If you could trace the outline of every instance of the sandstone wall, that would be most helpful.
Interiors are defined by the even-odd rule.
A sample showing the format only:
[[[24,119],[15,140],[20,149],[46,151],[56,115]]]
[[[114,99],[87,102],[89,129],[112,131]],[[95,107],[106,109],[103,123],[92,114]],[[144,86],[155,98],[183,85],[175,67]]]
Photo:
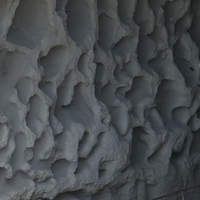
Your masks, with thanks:
[[[0,200],[36,200],[48,199],[61,200],[151,200],[156,199],[165,200],[200,200],[200,100],[199,79],[200,63],[199,58],[200,36],[200,0],[194,0],[8,0],[0,0]]]

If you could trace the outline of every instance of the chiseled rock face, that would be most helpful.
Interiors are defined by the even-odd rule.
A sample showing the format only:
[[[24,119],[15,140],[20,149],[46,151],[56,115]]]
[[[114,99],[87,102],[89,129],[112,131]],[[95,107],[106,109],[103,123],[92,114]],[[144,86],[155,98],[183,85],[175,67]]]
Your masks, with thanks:
[[[200,100],[199,79],[200,63],[199,58],[200,36],[200,0],[194,0],[9,0],[0,0],[0,200],[40,200],[44,199],[65,200],[136,200],[171,199],[199,200],[200,196],[198,185],[200,184]]]

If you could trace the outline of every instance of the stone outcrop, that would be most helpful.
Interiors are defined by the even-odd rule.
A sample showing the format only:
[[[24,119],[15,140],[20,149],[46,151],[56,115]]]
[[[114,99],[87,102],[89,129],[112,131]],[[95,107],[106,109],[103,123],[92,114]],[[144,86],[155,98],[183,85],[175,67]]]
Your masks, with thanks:
[[[199,59],[200,37],[200,0],[33,0],[0,0],[0,200],[40,200],[44,199],[65,200],[172,200],[196,200],[200,199],[200,98],[199,79],[200,63]]]

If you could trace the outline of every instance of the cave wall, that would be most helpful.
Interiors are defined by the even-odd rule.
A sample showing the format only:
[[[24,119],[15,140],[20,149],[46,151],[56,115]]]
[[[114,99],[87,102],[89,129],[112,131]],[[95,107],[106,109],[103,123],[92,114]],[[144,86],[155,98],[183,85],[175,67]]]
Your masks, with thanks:
[[[199,59],[200,37],[200,0],[194,0],[9,0],[0,0],[0,200],[43,200],[47,199],[62,200],[170,200],[200,200],[200,98],[199,79],[200,63]]]

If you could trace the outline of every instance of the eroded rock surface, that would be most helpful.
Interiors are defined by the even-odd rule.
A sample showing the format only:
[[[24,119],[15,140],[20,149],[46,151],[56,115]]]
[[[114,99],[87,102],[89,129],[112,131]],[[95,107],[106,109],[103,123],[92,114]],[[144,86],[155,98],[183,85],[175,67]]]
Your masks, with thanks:
[[[200,63],[199,59],[200,37],[200,0],[34,0],[0,0],[0,200],[52,199],[57,200],[125,200],[181,199],[196,200],[200,199],[200,101],[199,78]]]

